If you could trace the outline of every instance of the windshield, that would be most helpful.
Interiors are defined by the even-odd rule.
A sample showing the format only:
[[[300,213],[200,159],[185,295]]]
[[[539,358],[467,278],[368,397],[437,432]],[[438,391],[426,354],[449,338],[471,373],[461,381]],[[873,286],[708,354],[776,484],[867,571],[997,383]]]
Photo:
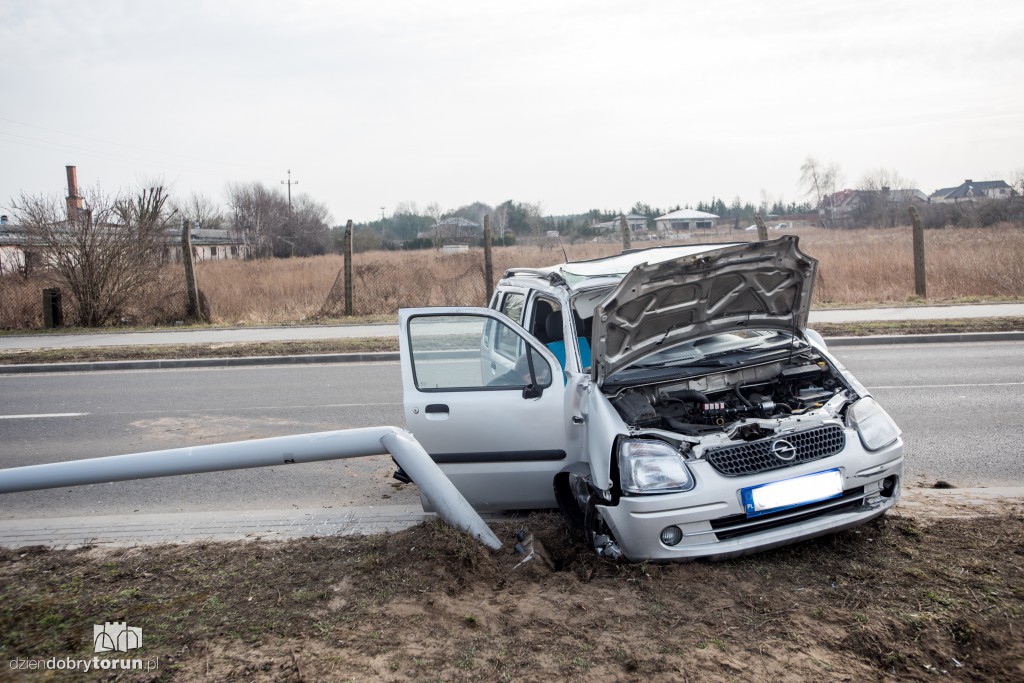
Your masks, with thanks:
[[[696,374],[715,368],[726,368],[762,360],[769,360],[776,356],[805,348],[807,344],[788,331],[774,330],[737,330],[704,337],[651,354],[616,372],[606,380],[606,384],[619,385],[668,376],[678,377]]]

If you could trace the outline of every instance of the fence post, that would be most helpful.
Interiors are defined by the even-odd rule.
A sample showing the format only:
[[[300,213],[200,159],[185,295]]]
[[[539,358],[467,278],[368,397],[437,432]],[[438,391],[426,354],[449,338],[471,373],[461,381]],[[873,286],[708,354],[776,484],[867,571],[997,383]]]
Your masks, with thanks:
[[[485,282],[486,302],[489,303],[493,294],[494,283],[493,278],[492,239],[492,233],[490,225],[490,219],[489,214],[484,216],[483,235],[484,261],[484,276]]]
[[[759,241],[768,241],[768,235],[767,228],[760,213],[755,213],[755,222],[757,226],[758,236]]]
[[[920,216],[915,207],[911,206],[909,212],[913,228],[913,249],[914,269],[915,291],[916,295],[921,298],[926,298],[925,248],[923,227]]]
[[[623,251],[631,250],[631,234],[627,220],[623,214],[620,214],[620,222],[623,246]]]
[[[186,282],[187,297],[186,318],[194,321],[203,318],[201,308],[194,267],[191,238],[191,222],[187,219],[182,221],[182,253]]]
[[[352,264],[353,252],[353,221],[349,219],[346,226],[344,236],[344,286],[345,308],[345,315],[350,316],[354,315],[353,298],[353,268]]]

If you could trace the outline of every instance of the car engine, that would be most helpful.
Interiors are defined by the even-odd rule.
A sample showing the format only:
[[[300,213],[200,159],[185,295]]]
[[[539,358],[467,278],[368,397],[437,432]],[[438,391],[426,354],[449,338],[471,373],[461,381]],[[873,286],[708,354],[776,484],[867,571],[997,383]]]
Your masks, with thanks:
[[[822,406],[840,392],[848,389],[845,383],[826,361],[811,352],[786,360],[694,377],[684,381],[635,386],[620,391],[609,399],[627,426],[642,429],[661,429],[682,434],[697,436],[750,420],[773,420],[798,415]],[[762,434],[756,429],[750,429],[746,438],[759,438]]]

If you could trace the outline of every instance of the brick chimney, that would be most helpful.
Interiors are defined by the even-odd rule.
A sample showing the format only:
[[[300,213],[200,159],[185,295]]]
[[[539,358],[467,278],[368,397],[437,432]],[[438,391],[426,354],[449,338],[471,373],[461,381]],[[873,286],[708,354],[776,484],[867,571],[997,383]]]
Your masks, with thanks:
[[[66,166],[68,190],[67,205],[67,212],[68,220],[74,220],[83,208],[82,198],[78,193],[77,174],[75,166]]]

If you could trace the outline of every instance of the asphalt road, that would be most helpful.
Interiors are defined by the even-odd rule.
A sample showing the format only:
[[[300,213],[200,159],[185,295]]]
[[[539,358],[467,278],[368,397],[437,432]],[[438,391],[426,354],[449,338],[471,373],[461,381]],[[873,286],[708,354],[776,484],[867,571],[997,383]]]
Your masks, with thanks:
[[[0,467],[6,467],[323,430],[388,424],[403,426],[400,375],[397,362],[314,366],[106,372],[0,376]],[[1024,342],[860,347],[837,349],[835,354],[870,388],[905,431],[909,483],[928,484],[940,479],[962,486],[1024,485],[1024,461],[1018,455],[1024,429]],[[181,511],[331,508],[353,505],[417,504],[414,486],[395,487],[388,457],[373,458],[107,484],[0,496],[0,518],[56,517]]]

